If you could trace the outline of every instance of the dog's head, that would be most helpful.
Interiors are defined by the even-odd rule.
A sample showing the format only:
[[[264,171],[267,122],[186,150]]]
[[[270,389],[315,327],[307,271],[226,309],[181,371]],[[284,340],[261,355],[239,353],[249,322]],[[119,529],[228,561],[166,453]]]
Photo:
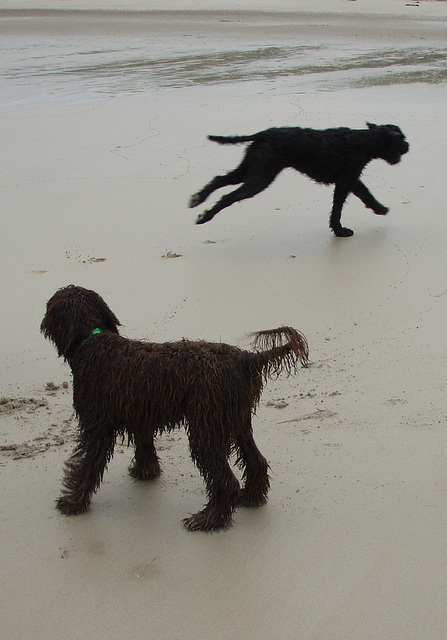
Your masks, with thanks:
[[[120,322],[101,297],[96,292],[78,286],[71,285],[57,290],[47,303],[45,316],[42,321],[40,329],[44,336],[55,344],[59,356],[63,356],[68,361],[79,346],[90,336],[93,329],[97,328],[117,333]]]
[[[404,135],[398,126],[390,124],[378,125],[367,122],[368,128],[374,137],[373,144],[375,149],[376,157],[381,158],[390,164],[396,164],[400,161],[402,156],[409,151],[409,145]]]

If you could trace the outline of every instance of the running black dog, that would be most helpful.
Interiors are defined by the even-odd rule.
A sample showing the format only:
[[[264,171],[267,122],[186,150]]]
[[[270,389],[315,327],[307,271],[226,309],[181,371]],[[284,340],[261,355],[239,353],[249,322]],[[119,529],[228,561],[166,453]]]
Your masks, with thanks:
[[[409,149],[409,145],[399,127],[391,124],[379,125],[367,123],[368,129],[335,128],[323,130],[295,127],[271,128],[253,135],[229,137],[217,136],[208,136],[208,138],[221,144],[234,144],[251,141],[241,165],[226,175],[216,177],[202,189],[192,196],[188,206],[194,207],[202,203],[214,190],[229,185],[244,183],[234,191],[224,196],[211,208],[197,217],[196,224],[202,224],[209,221],[220,211],[238,201],[252,197],[267,188],[282,170],[289,167],[305,174],[318,183],[335,185],[330,223],[330,227],[336,236],[347,237],[353,235],[353,231],[341,225],[342,208],[349,193],[353,193],[369,208],[379,215],[385,215],[389,209],[377,201],[360,179],[363,170],[372,159],[380,158],[391,164],[396,164]]]
[[[175,342],[155,343],[131,340],[118,334],[119,321],[101,297],[94,291],[71,285],[57,291],[48,302],[40,331],[56,345],[58,353],[70,364],[73,376],[73,403],[79,422],[78,444],[66,464],[62,493],[56,504],[63,514],[74,515],[87,511],[93,494],[99,487],[108,463],[112,458],[116,440],[127,438],[135,447],[135,458],[129,470],[133,477],[143,480],[159,477],[161,470],[153,439],[161,433],[183,426],[188,434],[191,456],[205,480],[208,502],[203,510],[185,519],[186,529],[205,531],[223,529],[231,525],[233,512],[238,506],[255,507],[266,503],[269,486],[268,464],[254,442],[251,420],[267,378],[281,372],[294,373],[300,364],[308,364],[308,345],[304,336],[290,326],[254,333],[254,351],[247,351],[228,344],[185,340]],[[244,485],[242,489],[227,461],[232,452],[236,453],[238,462],[243,471]]]

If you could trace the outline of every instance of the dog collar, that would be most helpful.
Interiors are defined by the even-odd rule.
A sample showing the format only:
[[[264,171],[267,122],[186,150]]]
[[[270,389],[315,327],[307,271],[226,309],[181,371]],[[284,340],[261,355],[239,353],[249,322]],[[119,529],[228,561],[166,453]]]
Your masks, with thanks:
[[[90,334],[81,344],[81,346],[85,345],[89,340],[93,338],[93,337],[102,333],[102,330],[99,328],[94,328]]]

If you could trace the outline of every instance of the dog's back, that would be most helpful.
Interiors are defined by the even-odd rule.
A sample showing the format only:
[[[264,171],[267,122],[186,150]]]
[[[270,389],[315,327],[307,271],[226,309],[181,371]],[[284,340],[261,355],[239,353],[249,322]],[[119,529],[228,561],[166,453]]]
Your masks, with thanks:
[[[308,349],[306,340],[302,334],[288,326],[254,334],[257,350],[249,351],[224,343],[184,340],[174,342],[154,343],[131,340],[114,333],[104,333],[84,343],[72,359],[74,405],[77,412],[84,412],[86,399],[90,402],[95,397],[94,407],[101,407],[105,402],[114,415],[110,417],[112,422],[123,425],[123,430],[132,429],[135,420],[147,422],[153,420],[153,430],[158,431],[172,428],[189,419],[191,410],[197,411],[216,404],[215,394],[218,389],[219,399],[218,406],[230,407],[241,402],[241,397],[251,405],[257,403],[266,378],[271,375],[277,375],[282,371],[293,372],[299,363],[307,365]],[[126,399],[130,397],[139,399],[129,413]],[[95,383],[92,389],[92,378]]]

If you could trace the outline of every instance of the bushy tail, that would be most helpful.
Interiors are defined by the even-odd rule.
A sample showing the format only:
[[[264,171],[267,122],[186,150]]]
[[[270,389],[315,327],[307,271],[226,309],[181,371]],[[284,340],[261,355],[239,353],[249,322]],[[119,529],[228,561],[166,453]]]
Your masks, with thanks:
[[[220,144],[237,144],[252,141],[256,139],[256,134],[245,136],[219,136],[209,135],[208,138],[209,140],[217,142]]]
[[[274,376],[278,376],[282,371],[288,374],[295,373],[300,363],[304,367],[308,366],[309,350],[307,340],[303,334],[291,327],[286,326],[275,329],[257,332],[252,334],[253,339],[253,346],[255,350],[256,363],[259,367],[261,372],[265,378]]]

